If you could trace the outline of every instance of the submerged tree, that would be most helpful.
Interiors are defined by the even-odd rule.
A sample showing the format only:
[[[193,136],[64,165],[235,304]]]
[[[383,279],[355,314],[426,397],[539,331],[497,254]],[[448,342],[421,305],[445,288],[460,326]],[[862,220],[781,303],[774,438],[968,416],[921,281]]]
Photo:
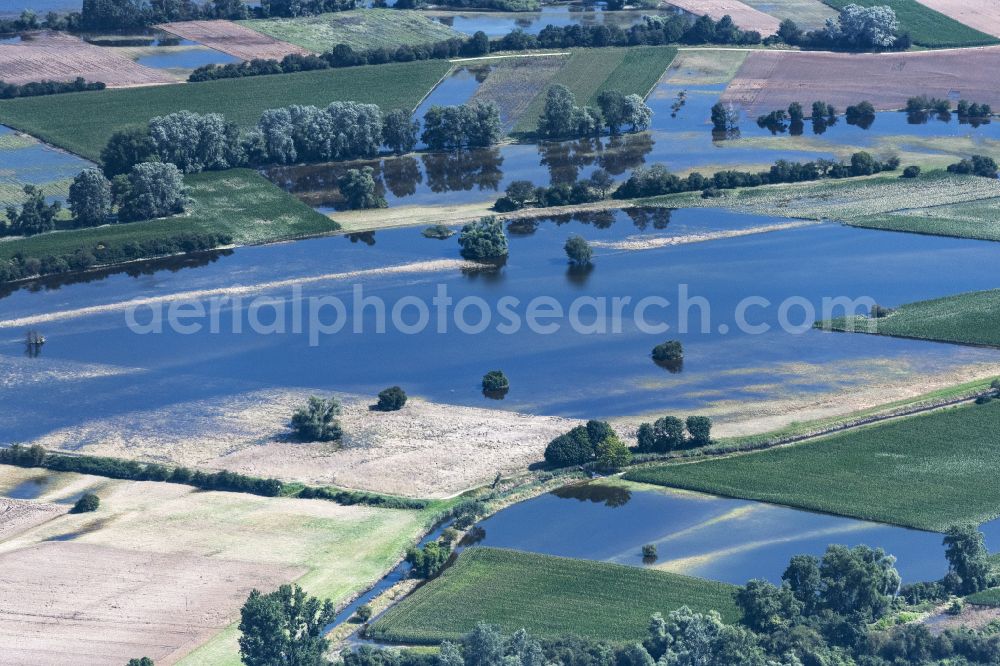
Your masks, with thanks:
[[[354,209],[363,209],[386,208],[388,204],[385,198],[379,194],[377,188],[372,167],[364,167],[360,169],[348,169],[343,175],[338,178],[338,187],[349,208]]]
[[[592,258],[592,250],[588,242],[582,236],[574,235],[568,238],[564,246],[565,251],[570,262],[576,265],[581,266],[589,264]]]
[[[462,228],[458,241],[461,248],[461,254],[464,258],[476,261],[487,261],[501,259],[508,255],[508,242],[501,222],[495,217],[483,217],[477,222],[467,224]]]

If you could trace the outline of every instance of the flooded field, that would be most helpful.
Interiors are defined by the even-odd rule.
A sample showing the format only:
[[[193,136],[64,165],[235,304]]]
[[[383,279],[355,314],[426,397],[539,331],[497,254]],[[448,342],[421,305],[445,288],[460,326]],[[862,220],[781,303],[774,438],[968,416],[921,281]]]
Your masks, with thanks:
[[[89,162],[69,153],[56,149],[28,136],[18,133],[7,127],[0,125],[0,208],[10,203],[20,203],[23,197],[22,191],[23,185],[30,184],[40,186],[50,200],[63,199],[67,196],[69,183],[80,171],[93,165]]]
[[[948,571],[941,534],[811,512],[757,502],[662,489],[652,490],[594,483],[566,487],[510,507],[481,522],[476,545],[514,549],[545,554],[657,568],[741,585],[756,577],[778,584],[791,556],[801,554],[821,556],[829,544],[878,546],[897,558],[896,566],[905,583],[939,579]],[[984,526],[990,550],[1000,547],[996,526]],[[642,545],[656,545],[657,559],[643,561]]]
[[[559,5],[555,6],[545,6],[538,12],[494,12],[428,11],[428,16],[460,32],[471,35],[481,30],[491,38],[503,36],[517,29],[530,34],[537,34],[548,25],[560,27],[579,25],[589,26],[598,25],[614,25],[626,29],[631,26],[642,22],[645,15],[657,15],[665,12],[653,10],[604,11],[601,7],[593,5]]]
[[[113,274],[103,279],[36,292],[20,290],[4,298],[0,337],[5,373],[0,388],[3,406],[0,424],[12,440],[27,440],[86,420],[121,415],[123,410],[156,410],[192,400],[215,400],[264,389],[304,387],[372,395],[388,385],[400,384],[410,393],[439,402],[586,418],[694,410],[723,405],[753,405],[804,395],[877,388],[884,382],[906,382],[1000,360],[996,351],[874,336],[850,336],[810,330],[811,320],[799,307],[786,316],[802,330],[786,333],[779,324],[779,303],[795,296],[818,310],[823,297],[870,297],[887,306],[993,286],[996,244],[864,230],[828,224],[675,245],[650,242],[644,250],[615,249],[615,243],[736,230],[788,222],[772,218],[698,209],[621,211],[554,219],[514,230],[508,262],[494,273],[466,273],[451,267],[420,273],[426,262],[458,259],[457,243],[423,238],[416,228],[241,249],[198,268],[139,275]],[[405,295],[430,302],[442,287],[456,303],[466,297],[481,298],[491,317],[482,333],[468,334],[450,324],[439,334],[434,326],[415,334],[390,327],[378,333],[378,307],[365,308],[339,333],[319,337],[312,346],[306,330],[256,334],[248,328],[249,298],[260,293],[282,299],[262,321],[289,320],[309,297],[336,297],[351,305],[357,291],[382,298],[389,309]],[[549,297],[565,312],[577,298],[662,297],[678,304],[682,287],[689,297],[706,297],[712,306],[704,331],[699,308],[690,309],[690,332],[678,333],[680,310],[657,308],[651,319],[672,328],[650,335],[627,318],[620,331],[580,333],[564,321],[558,331],[540,334],[523,325],[514,333],[497,330],[503,319],[493,309],[501,297],[514,297],[523,306],[539,295]],[[129,299],[155,297],[165,306],[187,293],[207,304],[237,285],[241,298],[222,303],[223,324],[216,333],[170,331],[139,336],[126,326]],[[596,250],[593,270],[581,273],[567,268],[562,246],[571,233],[611,246]],[[651,362],[648,351],[666,337],[681,338],[686,353],[682,372],[670,373]],[[489,400],[476,388],[483,372],[502,367],[513,387],[503,401]],[[738,331],[734,312],[750,296],[768,302],[747,312],[748,322],[768,328],[760,334]],[[23,331],[29,326],[42,331],[49,341],[38,359],[24,357]],[[45,393],[25,392],[23,386],[45,376],[51,377]],[[589,326],[606,319],[598,310],[584,309],[578,316]],[[152,314],[139,310],[136,321],[147,322]],[[463,317],[479,322],[478,307]],[[409,272],[383,269],[411,265]]]

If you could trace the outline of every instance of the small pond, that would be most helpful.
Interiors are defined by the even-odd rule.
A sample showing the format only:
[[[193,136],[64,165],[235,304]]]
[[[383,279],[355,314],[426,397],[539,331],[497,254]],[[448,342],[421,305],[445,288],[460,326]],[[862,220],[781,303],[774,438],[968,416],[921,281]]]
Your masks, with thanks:
[[[778,583],[791,556],[799,554],[821,555],[830,544],[879,546],[897,558],[896,566],[905,582],[940,579],[948,570],[940,534],[762,503],[670,490],[635,490],[626,486],[591,483],[566,487],[510,507],[481,522],[478,545],[514,549],[545,554],[659,568],[740,585],[755,577]],[[645,543],[657,546],[658,560],[644,563],[640,550]],[[1000,542],[991,533],[988,548],[1000,548]]]

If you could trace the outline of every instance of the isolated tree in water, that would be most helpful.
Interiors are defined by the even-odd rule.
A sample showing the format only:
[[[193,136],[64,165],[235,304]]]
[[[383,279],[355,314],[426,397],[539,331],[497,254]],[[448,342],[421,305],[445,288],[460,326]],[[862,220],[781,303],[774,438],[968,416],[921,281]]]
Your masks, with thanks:
[[[567,255],[571,263],[582,266],[590,263],[592,256],[592,249],[585,239],[577,235],[574,235],[567,239],[564,248]]]
[[[309,596],[298,586],[284,585],[274,592],[265,594],[253,589],[241,612],[239,647],[242,660],[246,666],[327,666],[325,654],[329,643],[322,635],[322,630],[335,618],[335,607],[331,601],[322,602],[316,598]]]
[[[486,261],[500,259],[508,255],[508,242],[501,221],[494,217],[485,217],[476,222],[465,225],[462,229],[458,240],[461,250],[462,257],[476,261]]]
[[[374,172],[371,167],[365,167],[361,169],[350,169],[338,179],[338,185],[342,195],[351,209],[361,209],[384,208],[388,205],[386,199],[378,194],[376,184],[373,176]]]
[[[332,441],[339,440],[343,434],[339,421],[335,418],[340,415],[341,407],[339,401],[334,397],[325,400],[315,396],[310,396],[307,405],[297,411],[293,414],[291,422],[299,438],[305,441]]]

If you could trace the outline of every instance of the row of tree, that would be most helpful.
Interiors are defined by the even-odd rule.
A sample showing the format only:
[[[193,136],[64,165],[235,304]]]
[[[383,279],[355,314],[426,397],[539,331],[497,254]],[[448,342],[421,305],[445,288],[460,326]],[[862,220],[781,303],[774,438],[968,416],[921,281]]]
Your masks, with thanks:
[[[0,260],[0,283],[37,277],[85,271],[90,269],[133,261],[210,250],[230,244],[233,237],[222,233],[182,233],[156,239],[120,242],[101,239],[92,242],[71,252],[55,255],[32,256],[19,253],[7,260]]]
[[[631,462],[632,454],[628,447],[624,444],[612,427],[606,421],[590,420],[584,425],[575,427],[569,431],[555,438],[547,445],[544,455],[546,463],[554,467],[594,464],[603,471],[617,471]]]
[[[256,17],[294,17],[354,9],[357,5],[356,0],[261,0],[258,7],[252,7],[243,0],[210,0],[202,2],[194,0],[83,0],[81,12],[70,14],[66,21],[68,29],[79,29],[92,32],[118,32],[146,27],[165,22],[221,19],[238,20]]]
[[[332,103],[325,108],[299,105],[265,110],[254,128],[244,131],[218,113],[200,114],[185,110],[151,119],[146,128],[130,128],[116,132],[101,153],[104,172],[108,178],[130,171],[136,164],[152,161],[170,163],[185,173],[273,163],[284,164],[377,157],[382,146],[396,153],[408,152],[416,146],[419,125],[405,110],[395,110],[383,115],[377,105],[346,101]],[[499,142],[502,132],[498,107],[490,102],[456,106],[432,106],[425,115],[421,140],[432,150],[484,147]]]
[[[616,189],[612,196],[617,199],[628,199],[663,195],[688,191],[705,191],[759,186],[769,184],[810,181],[828,178],[836,179],[857,176],[863,176],[897,169],[900,161],[895,156],[881,162],[866,152],[862,151],[853,154],[850,161],[846,163],[823,159],[806,162],[793,162],[778,160],[769,170],[755,173],[731,170],[717,172],[710,178],[696,172],[682,178],[671,173],[661,164],[636,169],[625,182]]]
[[[973,155],[972,157],[961,160],[948,166],[947,171],[951,173],[974,175],[990,178],[997,178],[998,174],[998,166],[995,160],[989,156],[979,155]]]
[[[792,19],[786,19],[781,22],[775,38],[787,44],[805,48],[855,50],[870,50],[908,49],[912,44],[909,34],[901,31],[894,9],[887,5],[862,6],[857,4],[850,4],[840,9],[837,19],[828,18],[823,28],[805,33]]]
[[[597,97],[598,109],[577,106],[574,94],[565,86],[558,84],[548,88],[543,111],[539,120],[538,131],[540,136],[550,139],[577,138],[593,137],[599,135],[603,125],[612,136],[620,134],[626,126],[630,132],[643,131],[649,127],[653,113],[641,96],[634,94],[626,95],[615,89],[604,90]]]
[[[637,432],[637,451],[641,453],[665,453],[681,449],[705,446],[711,443],[711,433],[712,423],[710,418],[702,416],[688,416],[685,422],[674,416],[665,416],[658,419],[653,423],[642,423]]]
[[[821,558],[803,554],[792,557],[778,584],[753,579],[733,594],[741,616],[737,623],[725,623],[716,611],[695,612],[686,607],[651,616],[644,641],[614,645],[578,636],[538,640],[522,629],[508,636],[496,627],[480,623],[457,643],[444,641],[437,653],[365,646],[341,651],[338,663],[349,666],[539,666],[553,663],[582,666],[699,666],[739,664],[743,666],[889,666],[933,664],[996,664],[1000,659],[1000,636],[994,630],[948,629],[933,635],[923,623],[879,623],[901,608],[914,585],[902,587],[895,558],[877,547],[830,545]],[[254,590],[242,610],[240,649],[243,662],[251,666],[272,666],[294,663],[298,666],[328,666],[324,653],[330,647],[321,630],[334,616],[332,607],[288,585],[266,595]],[[982,535],[973,527],[950,528],[944,539],[951,578],[978,582],[961,589],[960,594],[997,582],[989,575]],[[432,556],[435,563],[443,557],[447,547],[437,544]]]
[[[73,82],[45,80],[20,84],[16,84],[0,81],[0,99],[9,99],[21,97],[39,96],[75,92],[103,90],[107,85],[102,82],[87,82],[83,77],[77,77]]]

